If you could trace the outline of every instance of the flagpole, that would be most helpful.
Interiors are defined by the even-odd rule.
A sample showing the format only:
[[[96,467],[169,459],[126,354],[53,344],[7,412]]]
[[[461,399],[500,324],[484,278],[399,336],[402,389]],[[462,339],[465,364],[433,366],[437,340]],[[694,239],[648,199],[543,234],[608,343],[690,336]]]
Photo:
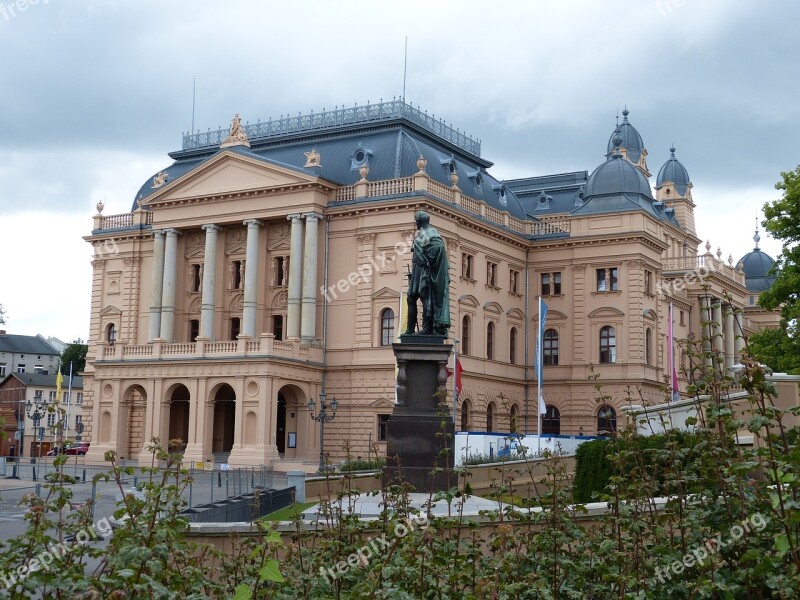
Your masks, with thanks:
[[[71,392],[73,380],[73,363],[74,362],[70,361],[70,375],[68,387],[68,394],[66,414],[65,433],[65,437],[68,438],[69,436],[70,419],[71,397]]]

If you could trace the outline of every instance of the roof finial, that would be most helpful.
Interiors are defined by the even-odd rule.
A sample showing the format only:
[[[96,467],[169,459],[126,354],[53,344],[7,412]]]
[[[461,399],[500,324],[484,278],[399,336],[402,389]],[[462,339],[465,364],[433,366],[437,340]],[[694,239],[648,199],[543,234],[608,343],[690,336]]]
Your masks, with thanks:
[[[616,113],[616,127],[618,130],[619,124],[619,111],[617,106]]]
[[[670,148],[671,158],[675,158],[675,153],[676,149],[673,142]]]
[[[759,249],[760,236],[759,231],[759,224],[758,217],[756,217],[756,225],[755,234],[753,238],[755,243],[755,250]]]
[[[623,118],[623,123],[627,123],[628,121],[628,116],[629,112],[627,108],[627,105],[625,105],[625,107],[623,111],[622,110]]]

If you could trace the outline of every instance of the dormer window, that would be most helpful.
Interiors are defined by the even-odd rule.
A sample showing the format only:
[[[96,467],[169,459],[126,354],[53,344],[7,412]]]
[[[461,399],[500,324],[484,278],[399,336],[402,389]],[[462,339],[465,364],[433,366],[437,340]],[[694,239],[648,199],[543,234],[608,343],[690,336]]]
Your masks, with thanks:
[[[480,191],[483,181],[482,174],[478,171],[468,171],[467,174],[470,180],[472,180],[474,187],[476,191]]]
[[[502,206],[507,206],[507,195],[506,188],[502,185],[493,186],[493,188],[497,194],[499,201]]]
[[[446,170],[449,175],[451,175],[456,172],[457,166],[455,161],[451,156],[450,158],[442,159],[441,161],[442,167]]]
[[[366,148],[360,143],[359,143],[356,149],[351,156],[351,171],[358,171],[364,165],[368,166],[373,155],[372,151]]]
[[[550,209],[551,205],[552,197],[551,197],[543,192],[541,192],[536,201],[535,210],[545,210]]]

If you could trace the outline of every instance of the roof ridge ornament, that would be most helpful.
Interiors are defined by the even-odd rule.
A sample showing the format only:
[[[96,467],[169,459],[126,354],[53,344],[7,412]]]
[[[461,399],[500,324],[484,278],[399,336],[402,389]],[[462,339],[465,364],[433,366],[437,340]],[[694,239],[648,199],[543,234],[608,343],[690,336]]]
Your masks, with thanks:
[[[753,250],[759,250],[759,243],[761,238],[759,232],[759,226],[758,217],[756,217],[756,225],[755,234],[753,238],[755,243],[755,249]]]
[[[224,148],[242,145],[249,148],[250,146],[248,135],[241,123],[241,119],[239,113],[236,113],[232,120],[228,137],[220,144],[220,148]]]
[[[321,157],[320,153],[316,149],[316,147],[312,147],[312,150],[309,152],[303,152],[307,159],[304,168],[321,168]]]

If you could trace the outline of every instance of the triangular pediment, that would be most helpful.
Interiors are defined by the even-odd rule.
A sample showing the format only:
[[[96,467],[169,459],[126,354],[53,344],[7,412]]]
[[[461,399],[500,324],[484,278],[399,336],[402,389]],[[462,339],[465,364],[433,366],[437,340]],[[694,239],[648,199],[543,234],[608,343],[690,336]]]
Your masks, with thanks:
[[[204,247],[196,247],[191,249],[190,249],[185,253],[185,257],[188,259],[204,256]]]
[[[372,294],[372,299],[396,299],[400,298],[400,293],[388,287],[384,287]]]
[[[367,405],[371,408],[383,408],[392,409],[395,405],[394,401],[386,398],[380,398]]]
[[[268,252],[283,252],[281,251],[290,252],[290,246],[289,241],[285,239],[281,239],[272,243],[267,246]]]
[[[100,315],[102,316],[115,315],[113,316],[121,315],[122,311],[114,305],[108,305],[100,311]]]
[[[143,201],[143,205],[150,206],[195,198],[201,198],[245,192],[250,192],[312,184],[318,182],[317,178],[253,156],[244,156],[234,151],[223,151],[180,177],[169,183]]]

